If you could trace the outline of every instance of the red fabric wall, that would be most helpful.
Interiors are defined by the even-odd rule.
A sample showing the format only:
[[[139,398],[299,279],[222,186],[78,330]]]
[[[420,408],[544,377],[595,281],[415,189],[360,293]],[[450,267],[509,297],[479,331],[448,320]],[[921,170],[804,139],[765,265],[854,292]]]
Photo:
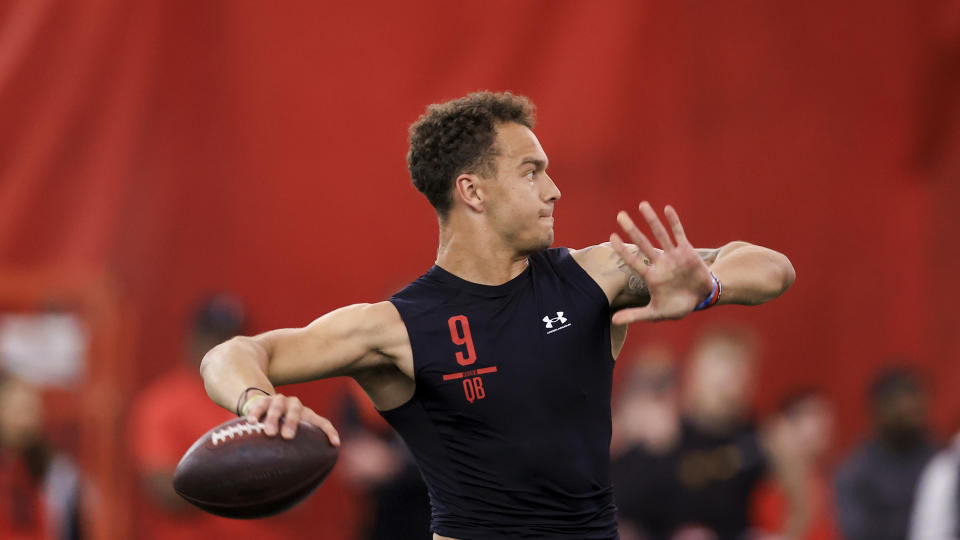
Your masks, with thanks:
[[[732,320],[755,324],[765,343],[759,404],[762,410],[796,385],[822,384],[840,406],[840,445],[850,445],[867,425],[862,394],[873,372],[892,354],[907,354],[934,382],[937,426],[947,430],[960,415],[956,294],[960,260],[955,209],[960,201],[960,97],[960,3],[955,0],[772,3],[759,0],[729,3],[552,1],[463,3],[151,2],[38,0],[0,4],[0,264],[10,268],[95,267],[114,277],[138,314],[137,381],[143,384],[179,358],[184,310],[198,294],[212,289],[236,291],[248,300],[257,330],[303,324],[337,305],[381,299],[431,265],[437,229],[431,209],[410,184],[405,168],[406,128],[428,104],[484,88],[528,94],[539,106],[538,134],[551,160],[551,173],[564,195],[557,208],[557,243],[577,247],[604,241],[615,227],[614,213],[645,199],[678,207],[692,241],[706,247],[739,238],[773,247],[791,256],[799,277],[789,294],[763,309],[725,308],[683,322],[635,327],[627,346],[658,339],[681,347],[705,323]],[[338,382],[299,389],[317,409],[331,411]],[[324,517],[331,530],[346,530],[349,511]],[[317,497],[331,505],[338,494],[325,490]]]

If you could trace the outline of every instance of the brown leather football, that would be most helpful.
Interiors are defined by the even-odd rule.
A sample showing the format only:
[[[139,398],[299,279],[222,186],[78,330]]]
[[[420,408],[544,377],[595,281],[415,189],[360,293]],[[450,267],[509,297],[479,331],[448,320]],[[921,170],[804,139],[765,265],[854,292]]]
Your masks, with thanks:
[[[176,492],[190,503],[212,514],[232,518],[259,518],[285,511],[303,500],[319,486],[333,468],[338,452],[321,429],[301,421],[295,437],[290,440],[265,436],[263,423],[250,423],[244,418],[237,418],[217,426],[198,439],[185,454],[176,468],[173,485]]]

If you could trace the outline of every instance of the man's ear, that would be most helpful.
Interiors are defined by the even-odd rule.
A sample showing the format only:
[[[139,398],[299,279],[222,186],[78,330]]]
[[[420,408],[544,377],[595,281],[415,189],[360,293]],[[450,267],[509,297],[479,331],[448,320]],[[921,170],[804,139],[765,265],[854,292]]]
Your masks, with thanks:
[[[472,209],[478,213],[483,212],[484,206],[484,200],[483,195],[480,189],[480,179],[477,175],[465,173],[458,176],[455,181],[454,192],[454,196],[459,199]]]

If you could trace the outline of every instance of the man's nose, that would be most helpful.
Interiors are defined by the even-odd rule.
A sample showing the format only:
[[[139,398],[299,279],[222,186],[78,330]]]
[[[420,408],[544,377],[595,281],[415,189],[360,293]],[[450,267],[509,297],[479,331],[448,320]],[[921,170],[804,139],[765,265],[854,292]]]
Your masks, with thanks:
[[[561,199],[561,193],[557,186],[549,175],[545,175],[548,183],[548,201],[555,201]]]

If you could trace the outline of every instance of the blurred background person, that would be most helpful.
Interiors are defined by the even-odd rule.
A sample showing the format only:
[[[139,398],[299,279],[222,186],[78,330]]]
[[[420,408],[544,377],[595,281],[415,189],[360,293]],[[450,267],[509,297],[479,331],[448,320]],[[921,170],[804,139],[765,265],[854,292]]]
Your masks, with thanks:
[[[244,307],[233,295],[220,293],[202,302],[193,314],[183,356],[171,369],[154,381],[139,394],[133,405],[129,431],[132,438],[133,453],[141,487],[146,493],[150,506],[148,514],[138,526],[138,538],[174,539],[181,540],[196,539],[278,537],[262,520],[233,520],[217,517],[199,510],[189,504],[173,491],[173,475],[180,458],[196,439],[216,425],[234,418],[230,413],[212,404],[205,392],[199,372],[199,364],[204,354],[212,347],[242,332],[245,325]]]
[[[767,460],[759,438],[748,417],[752,396],[757,348],[753,335],[741,329],[715,328],[704,333],[695,344],[689,358],[685,380],[682,413],[678,432],[672,445],[658,449],[635,443],[613,462],[614,485],[622,524],[645,539],[703,539],[732,540],[744,538],[749,529],[748,508],[751,493],[764,472]]]
[[[915,489],[923,469],[935,451],[927,427],[927,396],[918,376],[907,367],[893,367],[881,372],[873,382],[869,395],[873,417],[873,435],[851,454],[838,469],[835,484],[839,524],[843,535],[848,540],[904,540],[907,536]]]
[[[656,345],[644,348],[638,352],[632,365],[623,360],[619,361],[628,370],[621,386],[615,388],[611,448],[615,498],[619,511],[619,525],[621,537],[625,540],[644,538],[637,523],[649,523],[656,519],[657,493],[636,484],[636,475],[655,466],[655,462],[674,449],[680,432],[680,418],[676,363],[674,352],[665,346]]]
[[[22,540],[73,539],[80,538],[78,473],[68,457],[53,450],[43,434],[44,410],[42,395],[35,386],[0,371],[0,538],[7,540]]]
[[[795,392],[784,400],[766,428],[764,438],[770,457],[769,478],[761,483],[755,491],[751,509],[752,520],[759,539],[808,540],[833,540],[839,537],[834,517],[833,498],[825,461],[831,446],[834,417],[833,405],[822,391],[809,389]]]
[[[923,471],[916,490],[914,506],[912,511],[909,540],[960,540],[960,484],[960,432],[953,437],[950,445],[932,458]]]
[[[338,425],[342,443],[337,465],[348,482],[367,496],[367,508],[359,525],[358,540],[427,539],[431,537],[429,526],[431,513],[426,486],[410,453],[402,440],[382,418],[358,385],[351,385],[344,396],[341,420]]]
[[[636,360],[630,366],[625,360],[620,364],[628,370],[621,386],[616,389],[613,412],[613,428],[610,452],[615,459],[637,447],[641,448],[653,454],[662,454],[674,447],[680,430],[679,395],[677,381],[677,370],[674,352],[664,345],[654,345],[640,350],[635,356]]]

